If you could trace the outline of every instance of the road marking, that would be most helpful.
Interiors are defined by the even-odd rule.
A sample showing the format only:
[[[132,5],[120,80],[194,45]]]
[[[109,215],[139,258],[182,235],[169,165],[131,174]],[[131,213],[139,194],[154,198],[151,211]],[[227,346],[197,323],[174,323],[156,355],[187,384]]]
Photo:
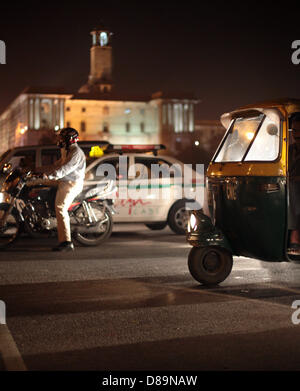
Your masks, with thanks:
[[[298,295],[300,294],[300,290],[296,288],[292,288],[283,286],[281,286],[277,284],[271,283],[273,284],[269,285],[277,289],[284,290],[288,292],[290,292]]]
[[[241,266],[233,265],[233,270],[232,268],[233,273],[235,271],[246,271],[263,270],[267,270],[261,267],[245,267]]]
[[[7,371],[26,371],[27,369],[25,365],[21,355],[11,334],[6,324],[0,324],[0,353],[5,367]]]

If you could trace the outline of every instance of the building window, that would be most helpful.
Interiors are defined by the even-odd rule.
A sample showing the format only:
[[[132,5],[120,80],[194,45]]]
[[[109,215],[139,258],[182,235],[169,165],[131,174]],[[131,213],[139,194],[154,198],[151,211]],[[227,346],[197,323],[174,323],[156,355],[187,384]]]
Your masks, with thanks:
[[[168,106],[168,124],[171,125],[173,124],[173,115],[172,104],[169,103]]]
[[[144,133],[145,131],[145,126],[144,122],[141,122],[140,125],[140,129],[141,133]]]
[[[70,111],[71,110],[70,107],[66,107],[66,111]]]
[[[129,133],[130,131],[130,123],[128,122],[125,124],[126,128],[126,132]]]
[[[66,122],[66,127],[71,127],[71,122],[69,121]]]
[[[165,125],[167,124],[167,106],[168,105],[164,104],[162,106],[162,124]]]
[[[103,123],[103,128],[102,129],[103,133],[109,133],[109,124],[106,122]]]
[[[60,103],[59,104],[60,108],[59,112],[60,111],[59,121],[59,125],[61,129],[64,127],[64,115],[65,107],[65,103],[64,99],[60,99]]]
[[[189,131],[192,132],[194,131],[194,108],[193,104],[190,104],[189,117]]]
[[[182,104],[178,103],[179,104],[174,104],[174,129],[176,133],[182,132],[183,130],[183,111]]]
[[[33,125],[34,123],[34,112],[33,99],[30,99],[29,108],[29,128],[31,129],[35,126]]]
[[[86,130],[86,122],[85,121],[81,121],[80,126],[80,130],[81,132],[85,132]]]
[[[109,107],[108,106],[104,106],[103,109],[103,114],[104,116],[109,115]]]
[[[188,131],[189,129],[189,106],[188,104],[184,104],[183,107],[183,131]]]
[[[40,105],[40,123],[42,128],[48,128],[51,126],[52,122],[52,100],[48,99],[42,99]]]
[[[82,112],[86,112],[86,108],[84,107],[82,107]]]

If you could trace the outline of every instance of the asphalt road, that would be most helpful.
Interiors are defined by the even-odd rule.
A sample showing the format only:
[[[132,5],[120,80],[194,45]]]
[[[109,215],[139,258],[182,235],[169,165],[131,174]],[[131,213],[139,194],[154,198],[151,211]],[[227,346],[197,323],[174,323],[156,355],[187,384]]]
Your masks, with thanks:
[[[101,246],[92,248],[77,247],[74,253],[56,253],[49,251],[55,241],[23,238],[10,250],[0,252],[0,299],[6,303],[6,325],[0,325],[0,368],[14,370],[99,370],[103,371],[126,370],[298,370],[300,366],[300,325],[292,323],[292,303],[300,298],[300,265],[284,263],[278,264],[269,264],[247,258],[235,258],[233,270],[228,279],[217,287],[208,289],[198,284],[190,275],[187,266],[187,258],[190,247],[183,237],[177,236],[167,229],[160,231],[151,231],[142,225],[118,225],[109,241]]]

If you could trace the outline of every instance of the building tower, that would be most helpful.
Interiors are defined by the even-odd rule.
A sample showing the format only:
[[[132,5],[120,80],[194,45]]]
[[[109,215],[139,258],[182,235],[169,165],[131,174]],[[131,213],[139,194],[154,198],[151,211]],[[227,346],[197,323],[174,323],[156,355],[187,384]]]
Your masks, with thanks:
[[[80,93],[103,93],[110,92],[112,87],[112,54],[111,39],[112,33],[108,30],[104,28],[96,28],[91,31],[92,39],[92,45],[90,49],[90,72],[88,82],[83,86],[79,90]]]

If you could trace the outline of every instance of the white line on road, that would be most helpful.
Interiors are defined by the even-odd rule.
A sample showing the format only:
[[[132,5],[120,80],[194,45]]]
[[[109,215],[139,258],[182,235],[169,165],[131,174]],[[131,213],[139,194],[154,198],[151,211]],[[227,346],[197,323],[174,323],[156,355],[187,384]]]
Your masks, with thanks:
[[[26,371],[27,369],[25,365],[21,355],[11,334],[6,324],[0,324],[0,351],[6,370],[11,371]]]

